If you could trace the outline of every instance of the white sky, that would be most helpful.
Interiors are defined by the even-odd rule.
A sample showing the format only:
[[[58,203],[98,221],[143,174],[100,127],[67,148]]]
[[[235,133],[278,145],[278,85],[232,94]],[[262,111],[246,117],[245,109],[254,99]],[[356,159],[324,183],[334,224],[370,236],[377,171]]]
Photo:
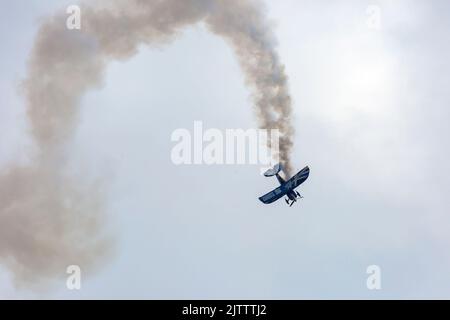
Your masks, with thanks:
[[[223,40],[208,33],[201,25],[190,28],[173,44],[158,50],[144,48],[130,61],[110,64],[103,88],[84,97],[79,129],[72,143],[72,166],[83,167],[89,177],[110,177],[107,204],[110,226],[117,238],[115,254],[101,269],[83,280],[82,291],[67,291],[64,280],[49,291],[36,293],[14,288],[7,271],[0,268],[0,297],[89,298],[450,298],[450,257],[448,253],[450,218],[446,196],[450,191],[448,161],[449,131],[448,127],[450,92],[448,88],[450,70],[448,38],[450,3],[446,1],[429,2],[409,0],[387,1],[311,1],[284,0],[267,3],[269,16],[274,20],[280,55],[287,68],[295,111],[296,143],[293,158],[297,170],[308,164],[311,169],[310,179],[298,189],[306,197],[289,209],[283,201],[265,207],[256,198],[276,185],[276,181],[261,177],[257,166],[175,166],[170,162],[171,132],[178,128],[192,129],[194,120],[203,120],[205,128],[255,128],[249,94],[234,56]],[[2,45],[0,64],[0,168],[25,159],[28,144],[23,102],[18,89],[40,17],[53,12],[67,1],[4,1],[0,3],[0,37]],[[382,290],[370,292],[366,287],[366,267],[372,264],[380,265],[382,272]],[[381,7],[381,30],[368,29],[366,9],[369,4]]]

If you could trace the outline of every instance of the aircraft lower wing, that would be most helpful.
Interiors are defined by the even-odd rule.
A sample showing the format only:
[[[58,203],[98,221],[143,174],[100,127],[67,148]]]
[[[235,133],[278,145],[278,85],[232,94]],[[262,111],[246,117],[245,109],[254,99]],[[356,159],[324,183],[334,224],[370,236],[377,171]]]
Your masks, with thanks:
[[[307,166],[304,168],[286,182],[285,187],[288,190],[292,190],[296,188],[305,181],[306,181],[309,175],[310,171],[309,167]]]
[[[285,195],[286,195],[287,191],[285,187],[283,186],[281,186],[264,195],[259,198],[259,200],[266,204],[269,204],[279,199]]]

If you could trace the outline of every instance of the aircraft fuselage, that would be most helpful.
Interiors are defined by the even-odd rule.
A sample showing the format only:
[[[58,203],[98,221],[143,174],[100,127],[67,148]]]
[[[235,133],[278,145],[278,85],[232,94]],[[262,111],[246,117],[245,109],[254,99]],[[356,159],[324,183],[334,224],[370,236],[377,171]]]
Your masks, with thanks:
[[[291,191],[290,191],[286,194],[289,199],[295,201],[297,197],[297,195],[295,191],[293,190]],[[276,175],[277,179],[279,182],[282,187],[286,182],[278,173],[277,173]]]

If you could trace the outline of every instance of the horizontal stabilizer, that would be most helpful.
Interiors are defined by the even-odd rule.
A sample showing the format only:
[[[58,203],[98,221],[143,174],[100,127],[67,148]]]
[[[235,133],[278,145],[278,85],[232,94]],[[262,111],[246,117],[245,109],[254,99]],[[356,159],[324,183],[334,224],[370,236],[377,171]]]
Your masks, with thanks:
[[[264,176],[269,177],[273,176],[279,173],[282,169],[282,167],[280,163],[277,164],[272,168],[268,170],[264,173]]]

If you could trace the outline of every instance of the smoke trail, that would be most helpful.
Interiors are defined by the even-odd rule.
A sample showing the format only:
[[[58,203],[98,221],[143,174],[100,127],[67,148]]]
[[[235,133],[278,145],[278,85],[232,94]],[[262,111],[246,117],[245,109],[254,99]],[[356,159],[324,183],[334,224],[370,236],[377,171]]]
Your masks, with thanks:
[[[279,147],[280,151],[280,158],[285,172],[289,177],[292,171],[290,155],[293,144],[293,138],[294,130],[291,123],[291,101],[287,84],[287,77],[275,49],[275,38],[271,31],[271,26],[267,20],[261,7],[257,2],[232,0],[233,1],[217,1],[215,7],[206,20],[207,24],[212,32],[221,36],[228,40],[233,47],[239,60],[241,67],[244,72],[248,86],[252,87],[252,93],[255,105],[255,109],[260,128],[265,129],[279,129],[281,134]]]
[[[68,264],[77,264],[85,268],[95,267],[95,262],[107,253],[110,247],[109,239],[102,233],[102,198],[96,186],[91,186],[80,180],[68,177],[65,168],[65,146],[76,128],[79,102],[84,93],[101,85],[104,70],[109,60],[129,58],[137,52],[140,44],[157,45],[165,44],[174,39],[183,28],[194,23],[202,22],[214,33],[221,36],[233,47],[246,78],[247,85],[251,88],[259,127],[267,129],[278,128],[282,135],[280,143],[280,158],[284,164],[286,173],[291,173],[290,152],[292,147],[291,104],[284,69],[275,50],[274,39],[264,12],[255,1],[247,0],[115,0],[82,6],[82,30],[67,30],[66,25],[67,14],[58,14],[48,19],[40,28],[30,58],[27,78],[24,83],[28,114],[32,136],[39,150],[31,166],[10,168],[0,176],[0,261],[13,270],[16,280],[36,282],[64,273]]]

